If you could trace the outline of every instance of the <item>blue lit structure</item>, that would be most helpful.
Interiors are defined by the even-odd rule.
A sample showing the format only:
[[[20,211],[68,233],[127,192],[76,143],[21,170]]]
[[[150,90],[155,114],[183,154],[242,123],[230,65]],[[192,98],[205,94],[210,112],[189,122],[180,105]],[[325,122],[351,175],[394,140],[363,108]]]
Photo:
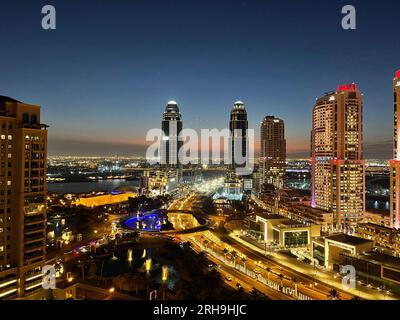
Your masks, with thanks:
[[[128,228],[134,230],[152,232],[152,231],[156,232],[160,231],[162,226],[167,222],[167,218],[164,214],[157,212],[151,212],[147,213],[141,213],[134,217],[127,219],[123,224]]]

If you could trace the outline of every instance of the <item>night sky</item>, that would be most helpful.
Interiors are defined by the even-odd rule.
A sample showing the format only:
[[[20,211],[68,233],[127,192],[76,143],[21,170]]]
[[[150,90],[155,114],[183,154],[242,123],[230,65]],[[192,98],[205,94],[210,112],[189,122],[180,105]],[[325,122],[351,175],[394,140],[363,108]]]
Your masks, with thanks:
[[[2,0],[0,6],[0,95],[10,96],[21,101],[42,106],[42,122],[49,125],[49,155],[144,155],[146,131],[160,126],[162,113],[168,100],[176,100],[183,115],[184,127],[196,129],[205,128],[227,128],[229,119],[229,113],[234,101],[244,100],[249,116],[249,126],[255,129],[258,136],[260,122],[264,116],[272,114],[285,120],[289,156],[294,157],[308,156],[309,151],[312,107],[317,97],[343,83],[355,82],[364,94],[364,130],[366,158],[391,158],[393,107],[392,80],[396,69],[400,69],[400,1],[292,1],[158,0],[103,1],[83,0],[42,1],[26,0]],[[41,28],[41,7],[46,4],[53,4],[57,10],[57,30],[47,32]],[[347,4],[353,4],[357,10],[357,31],[346,31],[341,28],[341,7]]]

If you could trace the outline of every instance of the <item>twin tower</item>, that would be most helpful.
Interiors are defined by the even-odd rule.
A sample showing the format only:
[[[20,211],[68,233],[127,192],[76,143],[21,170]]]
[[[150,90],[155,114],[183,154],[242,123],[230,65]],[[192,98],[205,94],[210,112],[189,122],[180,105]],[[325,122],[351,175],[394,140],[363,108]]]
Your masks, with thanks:
[[[274,185],[278,189],[283,188],[284,182],[286,158],[286,145],[284,125],[283,120],[270,116],[266,116],[261,123],[260,163],[261,167],[261,185],[266,184]],[[234,171],[255,159],[249,159],[249,148],[254,146],[249,146],[248,129],[248,120],[246,108],[242,101],[236,101],[231,109],[229,127],[231,138],[231,144],[230,149],[232,162],[229,168]],[[182,122],[182,116],[175,101],[169,101],[164,112],[161,126],[164,136],[160,152],[161,163],[169,167],[179,167],[178,153],[183,144],[178,138],[183,127]],[[246,159],[244,164],[237,164],[234,160],[239,158]]]

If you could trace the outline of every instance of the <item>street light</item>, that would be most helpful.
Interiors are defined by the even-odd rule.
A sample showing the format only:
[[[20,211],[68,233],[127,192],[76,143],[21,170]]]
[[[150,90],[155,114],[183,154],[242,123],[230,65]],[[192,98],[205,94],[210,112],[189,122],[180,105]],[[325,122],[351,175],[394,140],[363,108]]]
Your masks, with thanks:
[[[166,287],[166,283],[168,279],[168,266],[162,266],[162,275],[163,291],[163,300],[165,300],[165,293]]]
[[[128,249],[128,262],[132,262],[133,260],[133,253],[132,249]]]

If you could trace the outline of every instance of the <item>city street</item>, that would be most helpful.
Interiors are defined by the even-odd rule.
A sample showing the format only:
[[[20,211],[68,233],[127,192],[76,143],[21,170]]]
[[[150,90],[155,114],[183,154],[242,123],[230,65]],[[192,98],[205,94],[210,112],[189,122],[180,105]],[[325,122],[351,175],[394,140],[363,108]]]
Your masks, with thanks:
[[[274,281],[280,282],[285,286],[292,286],[296,285],[298,291],[316,300],[327,300],[333,288],[339,293],[340,299],[349,300],[356,296],[360,296],[365,299],[393,299],[386,295],[363,287],[347,292],[342,289],[340,279],[334,279],[333,276],[321,271],[287,256],[279,253],[275,253],[271,256],[265,257],[265,251],[242,239],[230,230],[229,237],[231,240],[229,244],[224,242],[214,233],[209,231],[198,233],[191,235],[181,236],[182,240],[189,241],[198,250],[200,250],[193,242],[191,237],[195,237],[198,241],[202,241],[202,238],[207,238],[211,247],[223,256],[225,248],[229,248],[229,252],[233,250],[246,257],[245,262],[246,268],[253,270],[259,269],[264,276],[268,273],[268,278]],[[238,272],[231,267],[226,265],[221,268],[225,281],[229,282],[224,275],[229,273],[231,277],[240,278],[243,283],[244,288],[254,287],[272,298],[282,299],[282,296],[277,295],[275,291],[255,280]],[[171,204],[170,209],[190,210],[193,202],[196,198],[196,194],[190,194],[188,198],[178,199]],[[209,255],[209,259],[219,264],[222,263]],[[290,299],[286,294],[284,299]],[[221,220],[216,217],[216,221]]]

